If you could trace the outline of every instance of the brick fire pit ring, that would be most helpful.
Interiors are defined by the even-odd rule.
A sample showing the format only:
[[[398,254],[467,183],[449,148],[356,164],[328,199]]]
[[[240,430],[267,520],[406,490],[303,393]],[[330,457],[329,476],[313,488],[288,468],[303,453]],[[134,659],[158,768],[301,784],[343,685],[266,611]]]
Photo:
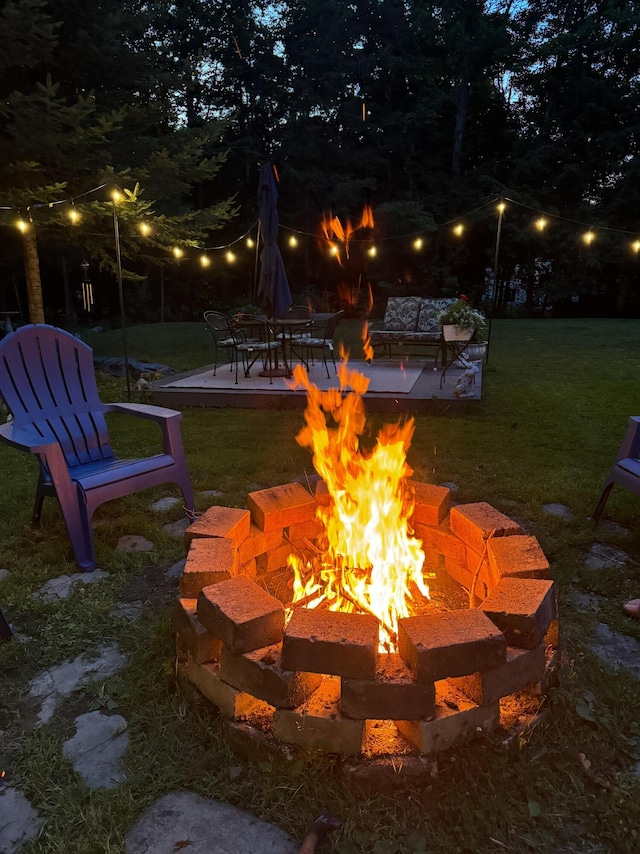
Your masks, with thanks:
[[[269,590],[272,579],[281,577],[291,551],[303,550],[322,532],[316,508],[330,500],[323,481],[316,483],[313,494],[297,482],[248,494],[247,509],[214,506],[201,515],[184,533],[188,553],[173,617],[183,674],[228,718],[232,744],[242,745],[242,740],[267,747],[285,745],[370,760],[402,758],[431,756],[504,725],[520,698],[543,695],[555,672],[558,641],[556,595],[549,564],[536,538],[523,534],[520,525],[484,502],[451,506],[449,489],[412,481],[416,501],[411,524],[425,551],[425,568],[437,578],[475,592],[478,607],[430,611],[398,621],[398,653],[378,653],[378,622],[372,615],[297,608],[285,626],[285,604]]]

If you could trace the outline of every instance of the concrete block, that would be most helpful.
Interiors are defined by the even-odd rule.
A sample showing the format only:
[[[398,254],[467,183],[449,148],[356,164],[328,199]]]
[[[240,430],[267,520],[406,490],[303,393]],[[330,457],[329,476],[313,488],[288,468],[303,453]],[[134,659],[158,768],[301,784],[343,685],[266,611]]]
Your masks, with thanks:
[[[414,491],[415,503],[411,521],[412,525],[418,524],[437,526],[443,521],[449,511],[450,501],[450,492],[448,488],[416,481],[409,481]]]
[[[175,604],[173,615],[173,626],[180,638],[185,649],[197,664],[218,660],[222,649],[222,642],[211,635],[198,619],[197,614],[197,600],[193,598],[186,598],[178,597]]]
[[[292,545],[285,539],[281,539],[280,544],[264,554],[259,555],[256,559],[258,571],[261,574],[272,572],[283,567],[287,566],[289,556],[294,552]]]
[[[282,651],[282,666],[287,669],[314,672],[359,679],[375,679],[377,652],[379,640],[379,624],[376,618],[369,615],[313,610],[299,608],[294,610],[284,636]]]
[[[434,719],[430,721],[393,721],[403,736],[417,747],[420,752],[427,755],[438,753],[465,742],[475,733],[489,733],[499,726],[500,716],[500,709],[498,701],[492,705],[478,706],[445,683],[436,685],[436,706]]]
[[[545,579],[504,577],[494,588],[482,604],[481,609],[504,634],[509,645],[530,650],[540,645],[552,621],[557,615],[555,586],[553,582]]]
[[[452,508],[449,517],[451,532],[466,544],[479,553],[484,552],[485,540],[521,534],[521,529],[518,524],[485,502],[459,505]]]
[[[319,519],[315,518],[310,521],[291,525],[285,529],[285,531],[289,539],[293,542],[304,539],[315,540],[324,532],[324,525]]]
[[[281,641],[284,628],[284,609],[282,604],[253,581],[243,576],[237,577],[203,589],[198,598],[197,607],[198,619],[213,636],[220,638],[234,653],[243,653]]]
[[[550,575],[550,565],[536,538],[532,536],[523,535],[505,538],[493,539],[489,541],[487,549],[493,582],[497,584],[503,577],[536,578],[548,579]]]
[[[247,504],[254,524],[263,531],[270,531],[275,529],[288,527],[294,524],[310,521],[314,519],[318,505],[314,497],[299,483],[291,483],[249,493],[247,499]]]
[[[223,680],[239,690],[245,691],[277,708],[293,708],[302,704],[320,686],[322,679],[321,674],[284,670],[281,665],[281,644],[275,644],[267,647],[242,654],[235,654],[226,647],[222,649],[220,676]]]
[[[252,523],[247,538],[242,541],[238,547],[238,561],[242,564],[280,545],[282,541],[282,529],[276,528],[271,531],[265,532]]]
[[[415,682],[410,672],[398,654],[379,654],[375,680],[341,679],[341,712],[350,718],[363,719],[390,720],[394,718],[417,719],[432,717],[434,712],[435,689],[433,683],[424,685]]]
[[[179,589],[182,596],[188,598],[196,598],[204,587],[234,577],[238,571],[238,561],[237,546],[234,540],[227,538],[203,538],[191,540],[183,572],[179,582]]]
[[[475,609],[430,614],[400,619],[398,626],[398,643],[399,653],[417,681],[426,684],[452,676],[461,676],[498,667],[505,662],[507,644],[504,636],[482,611]]]
[[[186,669],[186,676],[191,683],[228,718],[237,719],[245,719],[257,714],[270,714],[274,711],[264,702],[236,689],[229,685],[220,678],[220,665],[216,663],[208,663],[198,664],[190,657]]]
[[[224,537],[232,539],[238,545],[249,536],[251,517],[249,511],[244,509],[232,508],[220,506],[213,506],[206,511],[187,528],[184,536],[187,549],[194,538],[203,537]]]
[[[508,646],[506,654],[506,662],[495,669],[466,676],[447,679],[452,686],[478,705],[491,705],[503,698],[533,684],[540,682],[544,675],[546,660],[544,642],[534,649],[524,650]]]
[[[364,731],[364,721],[351,720],[342,716],[340,712],[340,687],[338,678],[326,677],[315,693],[301,706],[293,710],[277,709],[274,714],[273,721],[274,736],[285,742],[298,745],[307,749],[350,755],[359,754],[361,750]]]

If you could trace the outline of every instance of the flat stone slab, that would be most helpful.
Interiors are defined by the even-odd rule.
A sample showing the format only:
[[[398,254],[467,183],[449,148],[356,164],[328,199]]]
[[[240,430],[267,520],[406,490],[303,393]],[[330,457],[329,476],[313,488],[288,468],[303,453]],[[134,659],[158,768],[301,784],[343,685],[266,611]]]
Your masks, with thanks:
[[[152,551],[155,547],[153,543],[144,537],[137,535],[124,535],[119,539],[116,547],[118,551],[127,553],[134,552],[145,552]]]
[[[153,512],[159,513],[167,511],[182,503],[182,499],[170,496],[158,500],[151,505],[150,508]]]
[[[600,598],[592,594],[588,594],[578,590],[570,590],[567,596],[567,599],[574,609],[580,613],[587,613],[597,611],[601,608],[601,602]]]
[[[164,524],[163,529],[168,535],[178,539],[182,539],[186,530],[190,526],[191,522],[187,517],[165,525]]]
[[[98,679],[109,677],[128,664],[127,658],[119,649],[117,644],[99,647],[94,656],[87,654],[79,656],[72,661],[68,661],[40,673],[30,683],[29,697],[40,702],[42,706],[37,716],[39,723],[44,724],[49,722],[53,716],[59,700],[68,695],[79,685]]]
[[[573,514],[570,508],[560,503],[549,503],[542,506],[543,512],[561,519],[568,522],[572,520]]]
[[[0,568],[0,583],[4,580],[10,575],[9,570],[2,568]]]
[[[144,608],[142,601],[137,600],[132,602],[124,602],[115,604],[110,613],[115,618],[127,620],[131,622],[136,622],[141,616]]]
[[[76,733],[63,744],[63,753],[72,763],[74,768],[90,788],[114,789],[126,778],[126,774],[122,764],[122,758],[128,747],[127,721],[121,715],[106,715],[99,711],[94,711],[79,716],[75,719]]]
[[[592,651],[608,665],[617,669],[623,669],[640,679],[640,643],[633,638],[614,631],[606,624],[598,623],[591,644]]]
[[[182,576],[186,562],[186,558],[185,558],[178,561],[170,567],[165,573],[168,578],[174,578],[178,579]]]
[[[34,839],[38,834],[44,822],[21,791],[17,789],[0,784],[0,854],[16,854],[28,840]]]
[[[625,552],[618,548],[597,543],[593,543],[585,562],[587,567],[591,569],[601,569],[615,567],[620,567],[633,562],[629,555]]]
[[[279,828],[231,805],[208,799],[194,793],[176,792],[164,796],[143,813],[125,837],[125,854],[172,854],[183,849],[191,854],[295,854],[300,848],[289,835]]]
[[[45,602],[52,602],[68,598],[76,587],[80,584],[88,584],[95,583],[107,577],[107,573],[99,569],[89,572],[85,572],[75,573],[71,575],[65,575],[52,579],[47,582],[37,591],[32,594],[32,599],[38,599]]]

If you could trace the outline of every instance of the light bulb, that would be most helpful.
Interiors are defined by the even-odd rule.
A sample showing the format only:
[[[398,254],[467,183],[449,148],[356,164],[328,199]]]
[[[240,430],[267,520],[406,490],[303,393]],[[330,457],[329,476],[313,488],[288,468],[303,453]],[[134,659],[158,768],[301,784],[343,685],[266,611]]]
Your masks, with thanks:
[[[545,228],[547,224],[547,221],[544,217],[540,217],[536,222],[535,224],[537,229],[542,232]]]
[[[180,247],[174,247],[172,251],[175,258],[178,259],[182,257],[183,257],[184,252],[183,251]]]
[[[151,232],[151,228],[148,223],[144,222],[140,222],[138,227],[140,231],[143,236],[148,236]]]
[[[424,242],[422,238],[416,238],[413,243],[413,245],[414,249],[418,251],[422,249],[424,244]]]
[[[205,254],[203,254],[200,259],[201,266],[203,267],[207,267],[209,266],[211,262],[209,257]]]
[[[235,255],[231,250],[227,251],[226,256],[225,256],[228,263],[234,263],[236,259]]]
[[[288,243],[290,247],[295,248],[298,244],[298,240],[293,234],[289,239]]]
[[[464,226],[460,223],[459,222],[453,229],[456,236],[460,236],[463,234],[464,230]]]

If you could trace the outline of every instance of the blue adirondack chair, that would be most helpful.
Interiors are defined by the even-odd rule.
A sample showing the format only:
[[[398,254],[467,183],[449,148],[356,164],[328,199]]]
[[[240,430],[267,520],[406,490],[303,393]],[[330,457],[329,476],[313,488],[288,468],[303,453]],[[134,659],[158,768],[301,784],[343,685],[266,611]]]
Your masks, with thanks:
[[[597,525],[603,512],[612,489],[615,484],[621,485],[636,495],[640,495],[640,416],[631,416],[628,420],[627,429],[614,463],[608,475],[602,492],[591,518]]]
[[[178,411],[149,405],[130,403],[103,404],[98,395],[91,348],[67,332],[45,324],[23,326],[0,341],[0,391],[14,419],[0,426],[0,439],[14,448],[37,455],[40,466],[32,523],[39,523],[44,497],[53,495],[58,499],[78,566],[89,572],[96,566],[92,522],[95,509],[104,502],[168,482],[176,483],[182,491],[187,515],[195,516],[193,494],[179,427],[182,414]],[[109,412],[124,413],[155,421],[162,431],[162,453],[139,459],[117,459],[110,443],[105,416]]]

